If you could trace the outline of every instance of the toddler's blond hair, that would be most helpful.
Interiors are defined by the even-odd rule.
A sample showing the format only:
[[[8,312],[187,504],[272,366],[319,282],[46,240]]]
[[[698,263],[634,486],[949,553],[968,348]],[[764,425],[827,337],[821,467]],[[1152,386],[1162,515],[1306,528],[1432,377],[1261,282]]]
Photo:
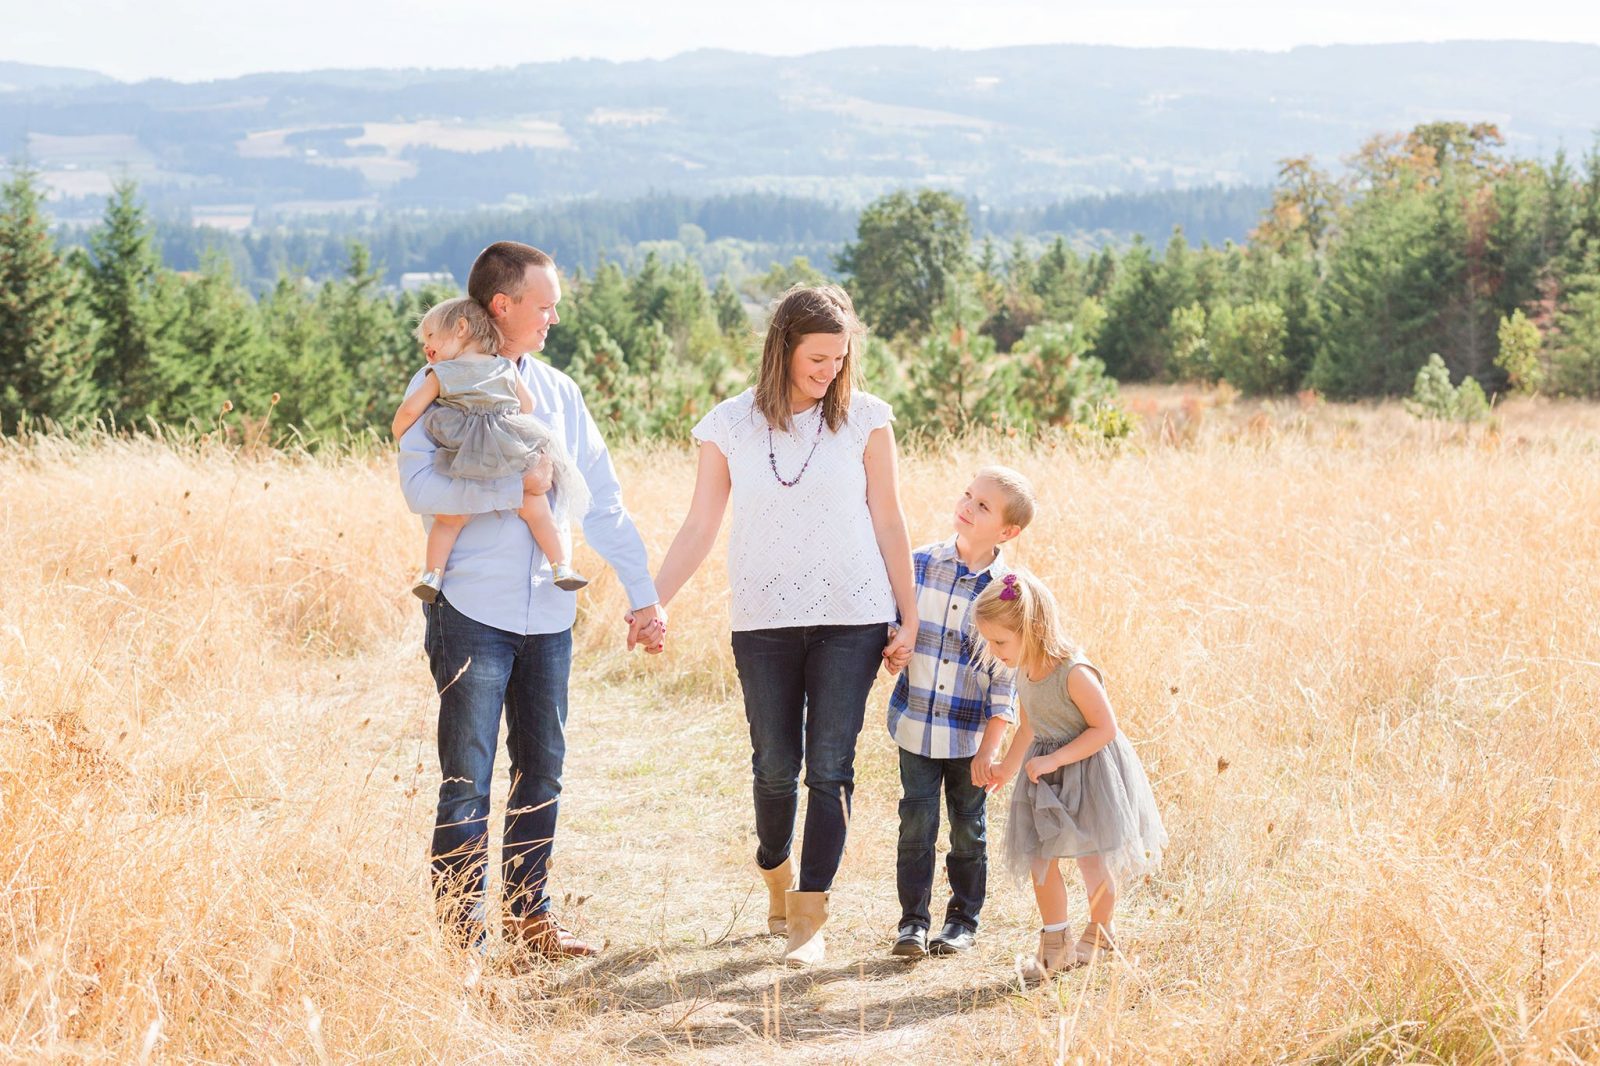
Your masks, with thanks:
[[[502,335],[488,311],[475,300],[468,296],[444,301],[434,305],[420,319],[415,331],[416,339],[422,341],[426,330],[431,329],[437,333],[454,334],[461,320],[465,320],[469,327],[469,336],[478,351],[487,355],[497,355],[502,343]]]

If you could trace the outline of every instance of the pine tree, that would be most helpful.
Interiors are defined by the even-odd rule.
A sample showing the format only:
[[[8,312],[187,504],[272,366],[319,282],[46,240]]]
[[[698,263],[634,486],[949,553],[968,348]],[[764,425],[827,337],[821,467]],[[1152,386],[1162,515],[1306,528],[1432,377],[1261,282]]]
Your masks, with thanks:
[[[646,428],[646,412],[639,395],[639,380],[629,372],[626,358],[621,348],[606,332],[603,326],[595,324],[578,341],[575,354],[566,369],[580,389],[593,418],[610,433],[629,435],[641,432]]]
[[[1552,381],[1557,391],[1567,395],[1600,398],[1600,268],[1566,278],[1566,288],[1557,314],[1551,344]]]
[[[1075,309],[1084,296],[1096,294],[1089,285],[1080,259],[1063,238],[1058,236],[1040,258],[1032,274],[1031,285],[1041,302],[1041,313],[1046,319],[1055,320]]]
[[[243,417],[265,418],[277,385],[262,378],[262,371],[270,364],[269,355],[257,305],[236,283],[228,260],[208,252],[198,277],[180,280],[173,276],[168,283],[177,290],[160,302],[178,310],[163,326],[152,361],[152,376],[160,401],[160,417],[164,422],[213,417],[224,400],[230,400]]]
[[[58,252],[42,212],[42,198],[34,171],[19,167],[0,190],[0,432],[14,432],[23,418],[69,419],[93,410],[94,392],[90,375],[89,323],[77,309],[78,281]]]
[[[402,311],[381,289],[382,271],[374,265],[365,244],[353,240],[347,247],[348,262],[343,278],[325,283],[318,295],[317,310],[326,319],[328,339],[337,358],[348,367],[356,390],[355,429],[365,426],[379,428],[388,425],[417,366],[416,343]]]
[[[1573,396],[1600,397],[1600,140],[1585,154],[1583,178],[1574,191],[1571,226],[1559,259],[1559,277],[1555,286],[1558,293],[1549,340],[1552,383],[1556,391]]]
[[[1045,323],[1031,327],[1015,347],[1020,414],[1026,423],[1058,425],[1086,420],[1097,405],[1113,401],[1116,393],[1115,383],[1105,375],[1103,362],[1089,355],[1105,314],[1095,299],[1086,297],[1073,321]]]
[[[158,385],[152,379],[152,351],[163,314],[157,291],[162,269],[143,209],[136,196],[136,186],[130,180],[116,183],[100,226],[90,234],[89,302],[97,322],[93,372],[100,405],[123,425],[161,415]]]
[[[662,297],[657,315],[668,335],[679,358],[698,359],[707,343],[715,343],[718,334],[704,275],[699,266],[689,259],[672,265],[662,282]]]
[[[1322,289],[1322,330],[1308,382],[1316,389],[1337,397],[1408,393],[1433,349],[1434,330],[1442,297],[1433,269],[1436,211],[1427,194],[1408,188],[1366,196],[1343,220],[1341,234],[1329,252],[1327,277]]]
[[[749,318],[738,295],[727,274],[722,274],[712,295],[712,301],[719,329],[726,335],[741,337],[750,330]]]
[[[265,386],[282,397],[274,418],[281,426],[296,426],[314,435],[335,433],[345,427],[353,429],[360,425],[360,399],[356,394],[353,370],[333,343],[327,316],[320,311],[311,283],[301,275],[282,274],[273,288],[258,303],[258,313],[267,341],[266,359],[254,379],[246,378],[247,395],[256,394]]]
[[[605,335],[615,342],[627,358],[630,366],[643,367],[646,358],[644,328],[634,308],[629,280],[617,264],[608,262],[601,265],[593,277],[579,292],[578,304],[580,309],[578,327],[581,332],[591,323],[603,328]],[[583,332],[593,346],[600,343],[598,335]]]
[[[1248,291],[1262,294],[1282,310],[1284,315],[1283,355],[1285,388],[1296,389],[1304,385],[1314,362],[1322,328],[1321,284],[1317,261],[1309,256],[1285,257],[1270,253],[1258,261],[1252,254],[1243,278]]]
[[[976,326],[984,319],[982,305],[972,291],[958,287],[952,291],[952,299],[940,309],[927,336],[923,339],[910,363],[902,403],[909,425],[924,431],[964,431],[976,425],[989,424],[1012,390],[991,388],[991,376],[999,366],[993,340],[978,333]]]
[[[1154,262],[1149,245],[1138,238],[1117,263],[1116,278],[1106,303],[1107,317],[1096,346],[1096,354],[1118,380],[1145,380],[1158,377],[1165,372],[1170,356],[1170,347],[1166,334],[1173,310],[1182,304],[1174,303],[1169,296],[1162,265]]]

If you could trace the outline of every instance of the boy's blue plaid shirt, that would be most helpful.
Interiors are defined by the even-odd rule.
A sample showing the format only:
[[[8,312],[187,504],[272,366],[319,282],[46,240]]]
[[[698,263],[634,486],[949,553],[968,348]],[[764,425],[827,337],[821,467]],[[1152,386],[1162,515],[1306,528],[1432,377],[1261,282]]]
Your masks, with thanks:
[[[899,675],[890,698],[887,725],[898,746],[923,757],[947,759],[968,758],[976,754],[986,722],[995,716],[1014,722],[1014,674],[1005,666],[986,667],[977,661],[975,630],[970,621],[971,604],[989,583],[1009,572],[998,552],[988,567],[974,572],[960,562],[953,539],[920,548],[913,554],[919,623],[917,641],[907,668]]]

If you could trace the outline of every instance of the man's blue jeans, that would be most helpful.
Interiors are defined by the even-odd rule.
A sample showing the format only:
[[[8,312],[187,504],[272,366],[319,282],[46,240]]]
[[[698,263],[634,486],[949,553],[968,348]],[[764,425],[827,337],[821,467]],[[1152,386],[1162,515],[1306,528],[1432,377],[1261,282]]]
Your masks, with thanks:
[[[426,607],[426,650],[439,694],[438,745],[442,775],[431,852],[433,886],[448,921],[471,940],[481,934],[487,886],[489,796],[502,709],[505,713],[511,780],[502,845],[502,886],[511,915],[522,918],[548,909],[545,880],[556,826],[564,751],[572,641],[571,629],[557,633],[524,635],[496,629],[463,616],[442,597]]]
[[[855,744],[863,723],[866,699],[881,662],[887,633],[884,624],[790,627],[733,632],[732,648],[742,688],[752,744],[753,789],[758,843],[756,861],[764,870],[778,867],[791,853],[798,802],[798,780],[804,763],[808,802],[798,886],[802,892],[828,891],[842,859],[854,779]]]
[[[941,791],[948,806],[951,846],[945,863],[952,894],[946,912],[946,922],[958,923],[975,933],[986,892],[987,870],[986,839],[986,791],[971,782],[971,758],[949,759],[930,758],[899,748],[902,799],[899,806],[900,819],[897,882],[902,911],[901,925],[909,923],[930,929],[930,905],[939,823]]]

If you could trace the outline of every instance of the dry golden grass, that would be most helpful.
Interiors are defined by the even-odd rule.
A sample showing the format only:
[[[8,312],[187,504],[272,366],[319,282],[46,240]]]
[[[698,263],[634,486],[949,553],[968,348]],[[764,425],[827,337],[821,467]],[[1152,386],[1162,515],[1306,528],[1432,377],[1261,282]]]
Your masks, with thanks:
[[[1031,946],[1035,916],[1027,892],[997,878],[974,955],[906,966],[885,957],[893,922],[896,776],[878,691],[868,713],[851,847],[836,890],[828,967],[805,976],[776,968],[749,863],[748,752],[729,653],[720,553],[678,600],[669,658],[620,658],[619,590],[609,574],[584,596],[566,792],[555,874],[567,914],[611,944],[600,960],[527,970],[496,953],[480,971],[436,936],[424,871],[436,768],[432,694],[406,580],[421,546],[386,457],[315,460],[143,442],[0,443],[5,608],[0,620],[0,939],[0,1055],[92,1061],[766,1061],[1535,1062],[1600,1060],[1600,628],[1600,408],[1526,404],[1502,410],[1498,427],[1467,434],[1414,422],[1396,409],[1217,405],[1156,391],[1132,396],[1148,425],[1123,452],[968,440],[908,455],[903,493],[916,539],[942,537],[950,498],[979,461],[1002,458],[1036,478],[1044,508],[1014,554],[1053,582],[1150,771],[1174,844],[1158,877],[1127,889],[1120,916],[1125,957],[1037,992],[1018,992],[1010,958]],[[630,501],[658,559],[684,510],[693,466],[683,451],[630,448],[618,456]]]

